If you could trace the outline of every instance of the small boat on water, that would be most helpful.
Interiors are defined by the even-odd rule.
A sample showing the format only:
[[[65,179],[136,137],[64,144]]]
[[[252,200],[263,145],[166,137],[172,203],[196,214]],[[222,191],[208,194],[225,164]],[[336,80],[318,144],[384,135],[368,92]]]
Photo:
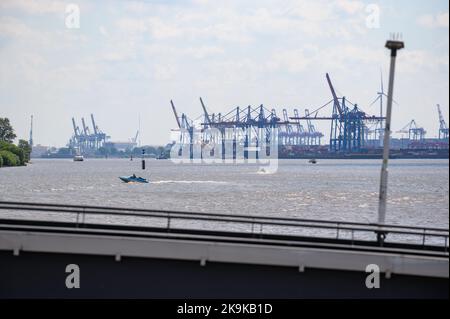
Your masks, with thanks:
[[[317,162],[317,160],[315,159],[310,159],[308,162],[312,164],[316,164]]]
[[[84,161],[84,159],[83,155],[76,155],[73,157],[73,161]]]
[[[168,159],[168,157],[163,153],[160,154],[155,158],[159,160],[162,159]]]
[[[123,182],[128,183],[148,183],[148,180],[142,177],[138,177],[134,174],[130,176],[121,176],[119,177]]]

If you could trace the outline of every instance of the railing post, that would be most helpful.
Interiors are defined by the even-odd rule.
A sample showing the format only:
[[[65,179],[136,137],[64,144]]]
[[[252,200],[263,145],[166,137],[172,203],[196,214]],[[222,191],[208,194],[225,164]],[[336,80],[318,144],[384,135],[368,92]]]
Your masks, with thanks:
[[[423,239],[422,240],[422,246],[425,246],[425,240],[426,234],[426,230],[424,227],[423,232],[423,236],[422,234]]]
[[[339,234],[340,226],[339,228],[340,223],[338,221],[337,226],[337,232],[336,239],[339,239]]]
[[[377,239],[377,241],[380,247],[383,247],[386,236],[386,233],[383,231],[376,231]]]

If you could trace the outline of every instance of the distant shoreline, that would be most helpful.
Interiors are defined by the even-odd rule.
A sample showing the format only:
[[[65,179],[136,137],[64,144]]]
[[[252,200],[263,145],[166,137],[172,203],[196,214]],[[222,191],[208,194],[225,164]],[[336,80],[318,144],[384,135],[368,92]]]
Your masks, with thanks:
[[[334,156],[336,157],[328,156],[315,156],[293,157],[279,157],[278,160],[308,160],[312,158],[316,159],[325,160],[329,159],[336,160],[349,160],[362,159],[360,160],[369,159],[375,159],[380,160],[383,158],[380,156],[360,156],[356,155],[354,156],[340,156],[342,157]],[[399,159],[449,159],[449,157],[423,156],[416,157],[412,156],[390,156],[391,160]],[[31,161],[36,160],[72,160],[72,157],[37,157],[31,159]],[[115,159],[130,160],[126,157],[107,157],[109,158],[101,157],[84,157],[85,159],[92,160],[102,160]],[[169,160],[171,158],[159,159],[152,157],[146,157],[146,160]],[[133,161],[140,161],[142,158],[134,158]]]

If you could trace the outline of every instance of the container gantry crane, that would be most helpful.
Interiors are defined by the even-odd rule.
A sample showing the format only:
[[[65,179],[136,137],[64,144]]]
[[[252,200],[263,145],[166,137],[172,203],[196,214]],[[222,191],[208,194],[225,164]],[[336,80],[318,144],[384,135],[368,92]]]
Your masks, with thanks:
[[[103,145],[106,141],[106,134],[101,131],[96,124],[93,113],[92,115],[91,113],[91,120],[94,132],[94,134],[93,138],[95,146],[93,146],[97,149]]]
[[[320,132],[316,131],[315,127],[312,123],[309,111],[308,109],[305,109],[305,117],[307,122],[308,130],[308,145],[320,145],[321,143],[321,139],[323,136],[324,135]]]
[[[69,142],[70,147],[74,148],[81,154],[83,154],[96,151],[103,146],[106,141],[107,136],[99,129],[95,122],[93,114],[91,114],[91,119],[93,127],[93,134],[90,130],[86,123],[84,118],[82,118],[82,130],[77,126],[74,118],[72,116],[72,122],[74,134],[71,138]]]
[[[293,129],[291,124],[289,122],[289,117],[286,109],[283,109],[282,111],[283,115],[283,119],[286,124],[284,124],[285,131],[284,138],[284,145],[293,145],[294,135]]]
[[[408,139],[411,141],[421,141],[425,138],[426,132],[423,127],[419,127],[414,119],[407,124],[400,130],[396,132],[399,133],[403,133],[408,134]]]
[[[180,149],[179,147],[178,155],[181,156],[183,149],[183,145],[189,145],[189,158],[192,159],[193,157],[193,142],[194,127],[193,123],[183,112],[180,119],[179,117],[174,104],[172,100],[170,101],[172,108],[177,123],[179,132],[180,132],[179,137]]]
[[[300,122],[300,120],[297,120],[293,122],[295,122],[296,132],[296,145],[303,145],[307,144],[307,139],[308,135],[307,131],[306,133],[303,126]],[[294,109],[294,117],[299,117],[299,113],[298,109]]]
[[[449,135],[449,130],[445,121],[442,113],[439,104],[437,104],[437,108],[439,117],[439,139],[447,139],[448,141]]]
[[[330,151],[347,153],[348,152],[360,152],[365,143],[366,129],[366,122],[372,122],[386,119],[383,117],[369,116],[359,108],[356,104],[354,105],[347,101],[345,97],[339,98],[336,93],[328,73],[327,72],[326,77],[333,99],[327,103],[304,117],[292,117],[291,120],[297,120],[301,119],[310,120],[331,120],[330,145]],[[327,106],[332,103],[332,113],[331,117],[318,116],[318,111]],[[352,108],[347,106],[347,102],[354,107]]]
[[[279,128],[278,124],[280,120],[273,112],[268,110],[262,105],[254,108],[250,105],[245,108],[237,107],[233,109],[224,115],[219,113],[218,115],[212,114],[209,119],[205,116],[206,121],[202,123],[202,127],[209,127],[217,129],[221,133],[214,144],[215,146],[221,145],[222,149],[222,158],[225,159],[225,141],[232,141],[233,147],[233,159],[237,156],[236,150],[238,145],[242,145],[244,149],[244,158],[249,158],[249,149],[254,146],[256,150],[255,153],[257,159],[259,157],[260,147],[263,141],[270,142],[275,137],[278,142],[278,135],[273,137],[274,132]],[[266,151],[267,156],[269,151]],[[203,111],[205,113],[206,107]]]

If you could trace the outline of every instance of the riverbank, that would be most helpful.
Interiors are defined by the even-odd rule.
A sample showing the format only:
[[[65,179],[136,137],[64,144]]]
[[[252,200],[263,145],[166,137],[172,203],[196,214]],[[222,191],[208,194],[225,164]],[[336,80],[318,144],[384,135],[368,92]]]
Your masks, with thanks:
[[[26,141],[20,139],[19,145],[15,145],[4,141],[0,141],[0,167],[21,166],[25,166],[29,162],[31,149]]]

